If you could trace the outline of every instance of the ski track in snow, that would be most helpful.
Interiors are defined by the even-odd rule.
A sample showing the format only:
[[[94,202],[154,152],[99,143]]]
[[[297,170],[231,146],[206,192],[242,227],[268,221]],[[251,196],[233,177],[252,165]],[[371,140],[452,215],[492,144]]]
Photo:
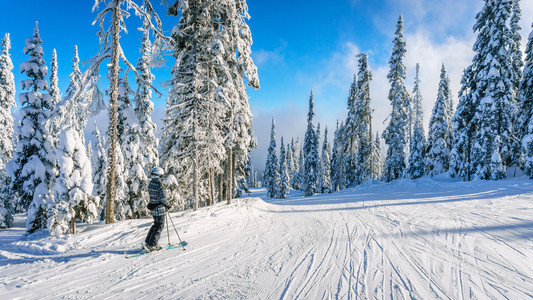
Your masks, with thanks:
[[[126,255],[139,248],[151,224],[149,219],[124,221],[109,225],[102,224],[80,225],[80,233],[74,236],[51,238],[24,237],[24,219],[17,215],[15,228],[0,231],[0,299],[88,299],[92,298],[181,299],[533,299],[533,181],[522,179],[495,181],[454,182],[444,179],[423,178],[418,180],[403,180],[386,184],[370,184],[332,194],[305,198],[293,190],[288,199],[266,199],[264,190],[254,190],[253,198],[235,199],[231,205],[220,204],[195,211],[178,212],[171,215],[181,238],[189,243],[185,250],[176,249],[127,260]],[[169,221],[172,242],[177,242],[173,226]],[[166,228],[160,239],[161,244],[167,244]]]

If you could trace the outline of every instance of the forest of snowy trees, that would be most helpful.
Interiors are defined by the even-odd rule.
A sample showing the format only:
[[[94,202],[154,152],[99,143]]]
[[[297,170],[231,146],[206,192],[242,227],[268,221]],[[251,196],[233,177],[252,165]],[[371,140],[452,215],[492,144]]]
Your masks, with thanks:
[[[390,83],[389,96],[392,111],[386,120],[388,125],[381,135],[372,132],[372,111],[369,84],[373,77],[365,54],[358,55],[358,72],[349,88],[346,120],[337,121],[332,147],[324,140],[321,154],[319,148],[320,124],[315,131],[312,92],[309,101],[308,123],[303,149],[294,149],[281,145],[280,159],[276,159],[276,144],[273,120],[270,146],[268,150],[268,157],[262,181],[269,197],[284,198],[286,194],[283,187],[288,185],[308,196],[315,194],[340,190],[374,180],[389,181],[404,178],[418,178],[425,175],[433,176],[449,172],[451,176],[464,180],[480,179],[495,180],[506,178],[508,169],[521,169],[533,180],[533,31],[528,37],[525,60],[522,60],[520,28],[519,24],[521,13],[519,0],[487,1],[476,17],[474,31],[477,35],[472,64],[464,70],[457,107],[454,108],[449,79],[443,63],[427,135],[425,133],[420,87],[422,83],[419,64],[417,64],[413,90],[410,94],[405,85],[407,74],[403,60],[408,49],[403,36],[403,18],[401,14],[397,23],[387,77]],[[387,146],[383,160],[380,142],[380,136]],[[285,162],[292,160],[301,164],[284,166]],[[288,178],[281,175],[284,168],[289,169]]]
[[[101,48],[82,72],[76,46],[74,50],[68,88],[63,92],[59,89],[57,55],[54,49],[50,65],[46,64],[38,25],[23,47],[28,60],[17,67],[27,78],[20,83],[18,118],[14,118],[16,89],[10,52],[10,34],[3,37],[0,58],[0,227],[12,227],[14,213],[27,213],[27,233],[46,230],[55,235],[76,233],[76,223],[104,220],[109,223],[119,220],[147,217],[147,188],[151,168],[161,166],[165,171],[165,195],[175,210],[195,209],[239,197],[251,187],[264,186],[270,198],[286,198],[291,190],[299,190],[306,196],[337,191],[374,181],[387,181],[448,173],[462,180],[482,179],[495,180],[505,178],[509,168],[520,169],[533,179],[533,33],[528,37],[525,60],[522,56],[519,20],[521,16],[519,0],[487,0],[477,16],[474,31],[477,35],[472,64],[464,70],[458,104],[454,107],[448,74],[443,63],[428,129],[424,128],[421,87],[424,75],[417,63],[413,91],[409,92],[404,82],[408,79],[403,61],[409,48],[404,40],[402,15],[397,22],[387,74],[391,113],[384,122],[388,125],[382,133],[374,130],[371,89],[372,73],[366,53],[357,55],[358,70],[348,90],[346,119],[337,121],[336,130],[316,123],[313,90],[309,94],[307,124],[303,137],[277,140],[275,120],[273,116],[266,166],[261,177],[250,162],[250,151],[257,146],[252,132],[252,115],[246,88],[260,88],[257,69],[251,57],[252,34],[246,22],[249,17],[246,0],[176,0],[167,11],[179,19],[170,36],[165,36],[161,21],[149,0],[96,0],[94,7]],[[153,85],[152,68],[162,65],[161,51],[171,49],[173,56],[163,128],[158,138],[151,115],[154,110],[152,95],[161,93]],[[140,57],[135,65],[129,61],[120,43],[120,33],[126,30],[126,18],[131,12],[141,19]],[[85,131],[89,115],[108,110],[109,126],[106,133],[96,127],[87,141]],[[109,84],[108,88],[100,88],[101,68]]]
[[[24,51],[28,59],[18,67],[28,77],[20,83],[23,91],[19,95],[18,123],[11,114],[16,108],[15,96],[16,90],[10,53],[10,37],[7,33],[3,39],[0,60],[0,127],[1,134],[0,173],[0,227],[12,227],[14,213],[27,213],[27,233],[45,230],[54,235],[76,233],[76,222],[88,223],[105,219],[106,223],[149,216],[147,190],[151,169],[160,165],[167,172],[164,181],[166,197],[175,210],[194,208],[232,199],[246,190],[250,172],[249,154],[256,142],[252,136],[252,117],[245,86],[259,88],[257,70],[251,58],[251,33],[246,22],[249,17],[246,1],[176,0],[167,11],[179,19],[170,36],[164,36],[161,20],[149,0],[96,0],[93,9],[97,14],[94,23],[99,26],[100,49],[83,72],[80,68],[78,50],[75,46],[70,82],[64,94],[59,89],[57,56],[55,51],[47,67],[37,22],[32,36],[26,40]],[[154,107],[152,95],[161,93],[151,84],[155,78],[150,69],[163,65],[162,52],[171,48],[175,60],[169,87],[165,121],[160,140],[156,135],[156,127],[151,117]],[[126,18],[133,14],[142,20],[140,48],[141,55],[136,65],[129,62],[120,42],[120,33],[126,31]],[[88,116],[108,109],[109,127],[103,135],[96,125],[88,144],[85,135]],[[100,71],[107,68],[106,77],[110,87],[104,88],[108,103],[104,103],[104,96],[99,86]]]

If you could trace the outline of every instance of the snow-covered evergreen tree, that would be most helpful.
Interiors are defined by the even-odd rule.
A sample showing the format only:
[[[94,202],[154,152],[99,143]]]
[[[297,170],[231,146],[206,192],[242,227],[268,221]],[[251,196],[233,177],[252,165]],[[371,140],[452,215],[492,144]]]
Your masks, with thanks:
[[[263,185],[267,191],[267,197],[274,198],[278,195],[279,181],[278,162],[276,154],[276,147],[275,124],[275,120],[273,116],[272,123],[270,141],[268,151],[266,164],[263,176]]]
[[[357,131],[358,144],[356,167],[356,184],[360,184],[367,181],[371,178],[371,166],[370,159],[371,155],[373,138],[372,133],[372,112],[370,92],[370,85],[372,78],[372,72],[368,65],[368,58],[366,54],[359,54],[358,57],[359,72],[358,74],[356,102],[357,112],[357,123],[356,127]]]
[[[337,120],[336,130],[334,136],[333,142],[333,146],[331,160],[331,169],[332,187],[333,191],[339,191],[345,187],[344,182],[344,149],[342,129],[343,129],[343,124],[339,124],[339,121]]]
[[[518,93],[520,83],[522,79],[524,63],[522,59],[521,42],[522,39],[520,33],[521,29],[522,29],[519,23],[521,18],[520,0],[512,0],[512,12],[510,20],[510,25],[511,35],[513,42],[511,43],[510,50],[512,69],[512,79],[515,98]]]
[[[144,147],[141,140],[142,133],[140,125],[131,103],[130,97],[133,93],[129,87],[126,77],[119,85],[118,110],[118,126],[117,130],[119,143],[123,158],[124,174],[117,174],[117,177],[123,177],[125,184],[125,201],[124,206],[126,210],[123,214],[117,211],[117,219],[130,218],[138,218],[146,216],[150,213],[146,207],[149,201],[149,197],[146,184],[150,180],[145,172]]]
[[[293,139],[291,139],[290,150],[290,163],[289,167],[290,185],[293,189],[298,190],[300,187],[300,180],[299,174],[300,166],[298,158],[299,150],[300,150],[299,139],[296,142],[293,137]]]
[[[95,151],[93,151],[92,161],[93,179],[93,195],[99,197],[100,201],[98,207],[98,211],[103,211],[105,207],[104,206],[105,197],[106,189],[106,175],[107,159],[106,144],[104,139],[105,138],[101,136],[95,121],[95,128],[92,133],[96,142],[95,147]]]
[[[328,140],[328,131],[326,126],[324,133],[324,140],[322,146],[322,153],[320,157],[321,171],[320,181],[319,185],[319,189],[321,193],[332,193],[331,170],[331,147]]]
[[[32,38],[27,38],[24,53],[30,56],[28,61],[21,63],[20,70],[30,78],[21,82],[22,89],[27,91],[19,95],[20,109],[20,122],[16,129],[17,145],[13,158],[6,167],[8,175],[12,179],[9,188],[10,197],[15,200],[17,211],[28,211],[27,226],[28,233],[32,233],[38,230],[47,228],[47,216],[48,206],[54,204],[52,189],[57,170],[54,169],[55,159],[52,147],[52,142],[47,129],[47,121],[52,104],[50,95],[41,93],[40,91],[48,91],[49,87],[45,78],[48,73],[48,69],[43,58],[44,54],[37,24]]]
[[[304,165],[301,189],[305,197],[306,196],[311,196],[318,192],[318,160],[318,143],[313,123],[314,111],[313,109],[314,105],[313,92],[311,91],[309,99],[309,108],[307,120],[307,128],[305,136],[303,149],[304,157]]]
[[[393,42],[393,49],[389,64],[390,69],[387,77],[391,85],[388,98],[391,102],[392,107],[392,111],[389,117],[389,124],[383,133],[383,137],[388,146],[386,159],[385,172],[385,180],[388,181],[404,177],[406,172],[406,151],[409,133],[408,123],[409,119],[410,96],[405,86],[404,81],[406,77],[406,69],[403,63],[406,51],[406,45],[403,39],[403,18],[400,14],[395,33],[396,36]]]
[[[10,36],[8,32],[2,40],[2,48],[0,54],[0,132],[4,133],[0,137],[0,223],[0,227],[4,228],[12,226],[13,219],[12,214],[12,203],[10,198],[7,194],[3,195],[4,191],[2,191],[9,182],[5,169],[6,164],[12,159],[14,147],[13,134],[13,121],[12,111],[16,108],[15,95],[15,86],[13,70],[13,65],[9,51],[11,48]]]
[[[343,168],[344,172],[343,185],[348,187],[357,184],[356,164],[358,157],[358,143],[359,139],[358,134],[358,109],[357,105],[360,104],[357,102],[358,88],[357,78],[354,74],[354,78],[349,90],[349,94],[347,102],[348,113],[343,129],[343,145],[342,145],[344,152],[344,164]]]
[[[54,192],[56,204],[49,209],[48,226],[52,234],[58,235],[65,234],[69,231],[75,234],[75,224],[76,220],[89,223],[98,218],[98,213],[96,200],[92,194],[93,190],[91,162],[86,152],[86,149],[77,130],[73,128],[64,130],[60,133],[58,148],[56,151],[59,164],[59,174],[54,187]]]
[[[413,118],[413,133],[410,146],[409,164],[408,171],[409,176],[414,179],[423,176],[425,172],[426,140],[423,121],[422,97],[420,89],[420,82],[419,73],[420,67],[417,62],[413,96],[413,101],[412,110],[414,115]]]
[[[146,176],[149,176],[152,168],[159,165],[158,152],[158,141],[155,135],[156,129],[156,125],[152,122],[151,115],[154,109],[154,103],[151,101],[152,91],[151,87],[154,76],[151,72],[152,60],[152,44],[149,37],[150,31],[150,24],[149,19],[145,17],[143,21],[143,25],[140,29],[143,35],[142,40],[141,56],[137,64],[137,70],[139,74],[137,78],[138,88],[135,99],[135,113],[139,121],[140,131],[139,139],[140,138],[142,153],[144,158],[142,163]],[[140,188],[146,190],[148,182],[147,180]]]
[[[521,140],[525,159],[524,171],[529,177],[533,179],[533,22],[531,26],[532,30],[529,36],[526,51],[525,66],[519,92],[520,98],[521,113],[518,120],[519,128],[518,136]]]
[[[428,142],[426,160],[426,169],[428,173],[433,176],[448,171],[449,165],[449,157],[451,148],[451,144],[449,144],[451,132],[450,129],[450,121],[448,113],[451,95],[449,93],[449,81],[444,64],[443,63],[441,70],[440,79],[437,96],[430,120],[429,127]]]
[[[370,160],[372,165],[371,166],[371,179],[374,180],[378,180],[382,178],[383,170],[383,161],[381,153],[381,149],[379,133],[377,131],[376,134],[375,139],[372,146],[371,158]]]
[[[289,193],[290,189],[290,183],[288,167],[288,157],[286,149],[288,149],[288,144],[286,148],[282,137],[281,136],[280,146],[280,150],[279,173],[279,184],[278,193],[277,197],[281,199],[285,199]]]
[[[58,104],[61,99],[61,93],[59,88],[58,71],[58,65],[56,49],[53,49],[53,52],[50,67],[50,78],[49,93],[51,101],[50,102],[51,108],[49,109],[53,110],[57,104]],[[51,134],[53,134],[52,131]]]
[[[517,140],[512,123],[514,116],[513,65],[513,58],[510,50],[514,42],[512,32],[508,23],[512,10],[512,4],[510,0],[505,1],[487,1],[480,12],[476,16],[476,23],[473,30],[479,33],[474,48],[475,54],[471,66],[467,68],[463,77],[459,103],[454,118],[454,145],[450,157],[452,175],[460,177],[467,180],[471,179],[473,174],[482,179],[493,179],[495,170],[490,167],[494,151],[499,151],[504,172],[507,166],[516,161],[515,144]],[[500,137],[500,149],[494,149],[495,140]]]
[[[322,161],[320,151],[320,144],[321,126],[319,122],[317,125],[316,135],[317,145],[317,192],[321,193],[322,172]]]

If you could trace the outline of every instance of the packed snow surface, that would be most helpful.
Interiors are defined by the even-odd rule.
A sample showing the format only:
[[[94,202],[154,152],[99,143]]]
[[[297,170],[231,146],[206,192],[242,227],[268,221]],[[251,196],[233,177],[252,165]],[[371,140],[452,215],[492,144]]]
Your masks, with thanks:
[[[182,239],[189,243],[185,250],[176,249],[128,259],[127,255],[138,249],[152,223],[150,219],[123,221],[108,225],[102,223],[80,226],[80,233],[61,238],[23,237],[24,218],[17,216],[15,228],[0,231],[0,294],[2,299],[96,298],[131,299],[350,299],[354,298],[403,299],[527,299],[533,298],[533,181],[522,179],[492,181],[454,182],[442,177],[437,179],[401,180],[390,183],[371,184],[335,193],[304,198],[299,192],[292,191],[289,198],[282,200],[266,199],[264,190],[254,190],[251,198],[234,199],[231,205],[219,204],[198,210],[173,213],[171,217]],[[178,241],[170,222],[171,242]],[[160,239],[161,244],[167,244],[167,230]]]

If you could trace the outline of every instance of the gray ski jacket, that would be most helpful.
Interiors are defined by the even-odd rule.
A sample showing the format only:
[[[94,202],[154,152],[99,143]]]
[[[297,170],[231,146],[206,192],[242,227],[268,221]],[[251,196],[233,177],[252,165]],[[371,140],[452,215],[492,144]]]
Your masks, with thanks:
[[[161,182],[158,178],[153,177],[149,184],[148,189],[150,200],[149,208],[151,212],[152,216],[163,216],[168,209],[170,208],[170,204],[165,200]]]

